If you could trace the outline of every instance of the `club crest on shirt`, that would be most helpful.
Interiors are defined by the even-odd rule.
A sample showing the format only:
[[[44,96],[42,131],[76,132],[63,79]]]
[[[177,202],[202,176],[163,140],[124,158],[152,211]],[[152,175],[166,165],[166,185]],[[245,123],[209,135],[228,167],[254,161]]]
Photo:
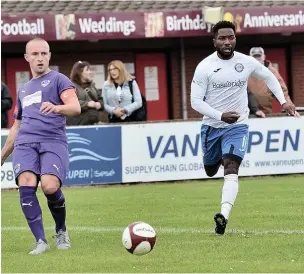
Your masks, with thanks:
[[[50,80],[45,80],[41,82],[41,86],[44,87],[46,87],[50,82]]]
[[[240,63],[237,63],[234,68],[235,68],[236,71],[240,73],[241,72],[244,70],[244,66]]]

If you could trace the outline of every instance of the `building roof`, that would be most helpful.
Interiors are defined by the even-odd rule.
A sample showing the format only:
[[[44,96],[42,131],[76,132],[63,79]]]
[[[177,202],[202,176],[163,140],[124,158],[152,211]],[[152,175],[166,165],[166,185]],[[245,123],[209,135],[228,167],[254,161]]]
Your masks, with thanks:
[[[304,4],[304,0],[286,0],[264,1],[248,1],[242,0],[236,1],[232,0],[220,1],[205,1],[201,0],[191,1],[151,1],[147,0],[119,1],[50,1],[26,1],[1,1],[2,13],[46,13],[44,12],[56,13],[61,12],[74,13],[118,11],[139,11],[164,10],[168,11],[177,10],[189,10],[200,9],[204,6],[214,7],[218,6],[231,7],[250,7],[273,6],[294,6]]]

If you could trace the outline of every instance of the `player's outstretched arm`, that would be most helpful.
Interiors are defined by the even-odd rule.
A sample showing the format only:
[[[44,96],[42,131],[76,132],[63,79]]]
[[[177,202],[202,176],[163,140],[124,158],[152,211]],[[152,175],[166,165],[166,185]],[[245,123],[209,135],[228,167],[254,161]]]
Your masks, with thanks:
[[[15,119],[15,121],[9,132],[6,142],[1,151],[1,167],[7,158],[12,152],[14,147],[14,143],[16,138],[16,136],[21,124],[21,120],[19,120]]]
[[[67,116],[76,116],[80,114],[81,113],[81,109],[79,101],[75,91],[75,89],[66,89],[60,96],[64,104],[62,105],[53,105],[52,103],[48,102],[43,102],[41,106],[41,112],[46,114],[53,113],[61,114]]]
[[[255,69],[252,73],[252,76],[264,80],[267,86],[272,93],[273,93],[280,103],[285,111],[290,115],[294,116],[298,116],[298,114],[295,110],[295,106],[288,103],[285,98],[282,88],[278,80],[274,74],[267,68],[258,62],[258,61],[254,60]]]

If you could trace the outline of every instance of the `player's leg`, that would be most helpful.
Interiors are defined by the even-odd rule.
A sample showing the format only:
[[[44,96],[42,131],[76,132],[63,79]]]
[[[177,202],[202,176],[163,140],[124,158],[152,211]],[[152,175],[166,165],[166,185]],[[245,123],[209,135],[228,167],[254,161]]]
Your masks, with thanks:
[[[203,159],[205,171],[207,175],[207,176],[212,177],[218,172],[218,170],[222,163],[222,154],[221,150],[220,133],[220,129],[210,127],[210,126],[203,125],[201,131],[201,139],[203,154],[204,154]]]
[[[216,232],[219,234],[224,234],[230,213],[235,202],[238,193],[239,185],[238,174],[240,165],[245,155],[247,149],[248,131],[248,125],[237,125],[227,129],[223,135],[222,144],[223,157],[224,165],[224,183],[222,191],[221,212],[216,214],[214,218],[217,225],[216,228]]]
[[[42,143],[40,149],[41,173],[41,183],[42,189],[47,199],[49,209],[52,215],[56,225],[55,227],[56,235],[56,243],[57,249],[66,249],[70,248],[70,241],[66,227],[66,210],[65,197],[62,191],[61,186],[65,179],[67,173],[68,167],[68,149],[65,145],[59,144]]]
[[[42,217],[42,212],[36,193],[39,180],[40,169],[39,158],[37,150],[37,144],[27,144],[23,145],[19,145],[14,148],[13,155],[13,164],[16,181],[19,188],[20,202],[21,207],[24,215],[33,234],[36,240],[36,248],[29,253],[32,255],[36,255],[48,251],[49,247],[46,240],[43,224]]]

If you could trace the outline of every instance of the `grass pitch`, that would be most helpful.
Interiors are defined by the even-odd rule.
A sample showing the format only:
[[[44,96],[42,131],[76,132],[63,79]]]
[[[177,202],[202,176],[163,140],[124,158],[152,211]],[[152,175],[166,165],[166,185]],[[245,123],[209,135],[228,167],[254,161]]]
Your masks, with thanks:
[[[229,220],[225,236],[214,236],[214,227],[213,216],[220,208],[222,180],[202,181],[193,181],[186,183],[145,184],[141,185],[85,188],[65,188],[67,211],[67,223],[72,243],[72,249],[67,251],[56,251],[53,236],[54,232],[54,224],[43,194],[39,191],[40,203],[43,209],[43,216],[47,238],[51,246],[51,252],[38,256],[31,256],[27,254],[31,249],[34,239],[28,228],[19,204],[19,195],[17,191],[2,192],[2,272],[52,273],[113,272],[145,273],[150,272],[235,272],[304,272],[304,176],[295,176],[248,178],[241,178],[238,197]],[[139,257],[128,253],[122,245],[121,238],[123,229],[130,223],[138,220],[145,221],[157,230],[157,242],[153,251],[147,255]]]

